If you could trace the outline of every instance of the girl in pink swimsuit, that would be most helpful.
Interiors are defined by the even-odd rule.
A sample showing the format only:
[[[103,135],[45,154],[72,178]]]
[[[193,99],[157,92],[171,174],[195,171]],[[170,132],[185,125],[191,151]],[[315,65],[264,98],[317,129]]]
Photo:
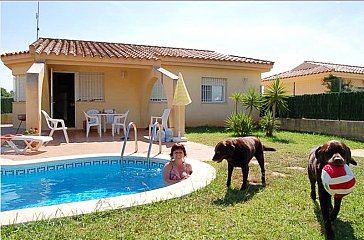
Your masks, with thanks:
[[[186,156],[186,151],[184,145],[180,144],[181,143],[177,143],[172,146],[170,155],[171,157],[171,161],[165,164],[163,172],[163,177],[166,184],[169,184],[177,182],[187,178],[192,174],[192,166],[188,163],[186,163],[184,159]]]

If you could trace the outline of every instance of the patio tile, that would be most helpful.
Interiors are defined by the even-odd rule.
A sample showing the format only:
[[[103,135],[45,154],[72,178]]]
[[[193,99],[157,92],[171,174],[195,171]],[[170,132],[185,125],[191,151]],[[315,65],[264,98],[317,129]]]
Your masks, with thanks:
[[[30,159],[45,158],[63,156],[86,154],[115,153],[121,153],[123,141],[121,138],[124,134],[112,136],[111,131],[109,128],[108,131],[100,138],[96,131],[91,131],[87,139],[85,132],[81,130],[68,130],[68,132],[70,143],[66,144],[63,133],[60,131],[56,131],[53,136],[54,140],[43,146],[38,151],[28,152],[24,155],[16,155],[14,151],[3,151],[4,147],[2,144],[1,164],[6,164],[6,161],[22,161]],[[188,141],[183,143],[186,147],[189,159],[190,158],[202,161],[206,161],[211,160],[215,149],[212,147]],[[148,130],[142,129],[138,129],[138,133],[137,137],[138,143],[138,153],[147,155],[149,143],[148,134]],[[133,153],[135,148],[134,131],[131,131],[125,150],[125,155]],[[13,128],[12,125],[1,125],[1,134],[15,133],[17,128]],[[170,149],[173,144],[172,142],[168,143],[162,143],[162,155],[170,155]],[[159,151],[159,147],[158,142],[154,142],[152,148],[150,156],[152,157],[157,155]],[[43,131],[41,135],[48,135],[50,131]]]

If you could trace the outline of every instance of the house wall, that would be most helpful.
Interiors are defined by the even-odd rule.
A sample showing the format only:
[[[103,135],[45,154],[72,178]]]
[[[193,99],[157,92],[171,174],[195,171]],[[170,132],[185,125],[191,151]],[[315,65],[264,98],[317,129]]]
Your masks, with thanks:
[[[163,67],[176,74],[182,72],[185,83],[191,97],[192,103],[186,106],[185,111],[186,127],[205,126],[224,126],[224,120],[235,110],[235,102],[229,98],[233,92],[238,91],[245,92],[251,87],[259,91],[261,76],[259,72],[243,70],[194,67],[166,66]],[[226,89],[225,103],[201,103],[201,89],[202,77],[227,78]],[[249,79],[244,81],[244,77]]]
[[[50,113],[50,86],[51,70],[54,72],[66,72],[70,73],[87,72],[103,72],[105,77],[104,80],[105,101],[99,102],[86,102],[76,101],[75,105],[76,117],[76,129],[83,129],[83,122],[85,118],[83,112],[92,108],[102,110],[108,108],[113,108],[119,113],[123,113],[130,109],[127,121],[133,121],[137,127],[145,128],[149,125],[150,115],[161,115],[163,109],[167,107],[167,103],[149,103],[149,96],[154,83],[157,79],[155,75],[151,73],[153,69],[128,68],[94,67],[66,65],[57,65],[54,64],[46,66],[42,89],[42,99],[41,108]],[[18,114],[25,114],[26,106],[26,102],[13,102],[13,109],[14,117]],[[13,68],[13,75],[21,74],[25,74],[31,65],[20,65]],[[42,129],[48,129],[44,118],[42,116]],[[18,126],[19,122],[16,117],[13,120],[13,125]],[[25,123],[20,127],[25,128]]]
[[[13,116],[12,122],[13,126],[17,128],[19,126],[20,122],[17,117],[18,114],[26,114],[26,102],[13,102],[12,107]],[[12,74],[13,76],[18,75],[25,75],[27,70],[29,69],[32,64],[32,62],[27,63],[19,64],[18,64],[12,67]],[[26,122],[22,122],[20,129],[25,129],[26,127]],[[19,129],[19,133],[21,133],[20,131]]]
[[[161,116],[163,114],[163,110],[167,108],[168,108],[168,106],[167,102],[150,102],[149,105],[149,119],[151,115],[152,116]],[[149,120],[150,122],[150,119]],[[148,123],[149,125],[149,122]],[[170,127],[170,124],[169,125]]]
[[[75,107],[76,115],[76,129],[82,129],[85,118],[83,111],[87,111],[89,109],[97,109],[101,111],[104,109],[109,108],[115,109],[119,113],[123,113],[130,109],[127,121],[133,121],[139,128],[146,124],[141,112],[142,99],[146,97],[140,89],[142,89],[142,85],[148,81],[143,73],[149,70],[133,69],[125,69],[105,67],[70,66],[55,66],[47,66],[53,68],[53,72],[104,72],[104,89],[105,101],[95,102],[90,102],[76,101]],[[43,99],[49,99],[45,94]],[[49,100],[45,100],[48,102],[44,105],[49,105]]]
[[[51,69],[47,67],[49,66],[46,63],[45,66],[45,71],[42,88],[42,93],[41,109],[44,110],[52,117],[51,115],[49,99],[50,99],[50,75]],[[48,127],[44,116],[41,113],[41,129],[44,130],[48,130]]]
[[[41,132],[41,122],[42,124],[41,115],[42,88],[45,70],[45,63],[33,63],[33,65],[28,69],[26,79],[26,100],[27,104],[26,111],[26,128],[29,129],[34,128],[38,128]]]
[[[170,122],[169,126],[173,128],[176,124],[176,118],[178,111],[172,106],[173,90],[176,81],[164,75],[166,93],[169,99],[167,103],[153,103],[148,100],[155,81],[161,76],[154,71],[153,66],[130,66],[117,64],[109,65],[88,65],[88,62],[80,62],[74,63],[62,60],[56,61],[47,60],[43,82],[41,108],[50,113],[50,85],[51,71],[56,72],[68,72],[72,73],[85,72],[104,72],[104,81],[105,101],[99,102],[86,102],[76,101],[75,105],[76,117],[76,129],[83,129],[84,116],[83,111],[88,109],[95,108],[101,110],[108,108],[113,108],[120,113],[130,110],[127,121],[133,121],[138,128],[146,128],[149,124],[151,115],[157,116],[161,115],[164,108],[171,107]],[[219,68],[215,68],[216,65],[208,66],[201,64],[204,67],[183,65],[179,66],[174,63],[174,65],[170,64],[160,65],[164,68],[177,75],[182,72],[186,85],[193,102],[185,107],[185,118],[187,127],[202,126],[206,125],[211,126],[223,126],[226,118],[234,111],[235,105],[234,101],[229,98],[233,92],[238,91],[245,92],[252,87],[259,91],[261,75],[261,69],[253,70],[248,70],[249,66],[246,69],[241,67]],[[225,97],[225,103],[201,103],[201,87],[202,77],[227,78]],[[31,65],[31,64],[18,64],[12,68],[14,75],[19,74],[25,74]],[[21,113],[25,113],[25,103],[13,103],[13,110],[14,114]],[[47,129],[43,115],[42,117],[42,129]],[[17,118],[14,118],[13,125],[17,126]]]
[[[169,108],[171,109],[168,119],[168,127],[171,128],[174,133],[176,133],[175,130],[176,123],[175,112],[173,104],[173,96],[174,92],[173,92],[176,81],[169,77],[155,70],[151,75],[146,78],[150,80],[145,87],[146,98],[145,107],[147,113],[146,118],[147,122],[146,123],[148,127],[150,123],[151,116],[162,116],[164,109]],[[155,83],[160,78],[163,84],[164,90],[167,100],[166,102],[152,102],[149,100],[152,89]]]
[[[322,85],[322,80],[326,77],[328,77],[330,73],[320,73],[321,74],[317,74],[302,76],[298,77],[286,78],[281,79],[283,87],[287,90],[289,95],[317,94],[327,92],[328,90],[326,86]],[[350,80],[352,85],[356,87],[364,88],[364,75],[354,74],[342,73],[338,73],[334,72],[336,73],[331,73],[332,74],[338,77],[341,77],[346,80]],[[267,81],[262,81],[262,85],[263,85],[265,89],[272,84],[273,80]]]
[[[18,114],[26,114],[26,103],[24,102],[13,102],[13,116],[12,121],[13,127],[16,127],[17,129],[21,121],[18,120]],[[26,122],[23,121],[20,126],[20,129],[25,129],[26,127]],[[20,131],[19,129],[19,133],[23,133]]]

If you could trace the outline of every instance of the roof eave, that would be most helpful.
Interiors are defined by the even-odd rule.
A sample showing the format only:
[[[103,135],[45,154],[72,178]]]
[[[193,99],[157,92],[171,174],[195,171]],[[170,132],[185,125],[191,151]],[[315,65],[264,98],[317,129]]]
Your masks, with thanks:
[[[215,68],[236,69],[242,69],[255,70],[261,72],[266,72],[270,71],[273,67],[273,62],[272,64],[252,63],[232,62],[226,61],[216,61],[212,60],[196,59],[191,59],[185,58],[187,59],[175,58],[165,58],[161,60],[161,63],[165,65],[184,66],[200,67]]]
[[[147,59],[120,58],[115,57],[113,58],[104,58],[87,56],[85,57],[81,56],[65,55],[59,55],[51,54],[49,55],[45,54],[37,55],[37,59],[41,59],[47,62],[47,64],[70,65],[77,65],[98,66],[115,67],[126,66],[136,68],[149,68],[156,65],[160,65],[160,61]]]
[[[10,69],[11,69],[12,66],[16,64],[21,64],[25,63],[34,62],[34,57],[32,54],[28,53],[23,53],[21,54],[3,55],[2,54],[1,59],[4,65]]]

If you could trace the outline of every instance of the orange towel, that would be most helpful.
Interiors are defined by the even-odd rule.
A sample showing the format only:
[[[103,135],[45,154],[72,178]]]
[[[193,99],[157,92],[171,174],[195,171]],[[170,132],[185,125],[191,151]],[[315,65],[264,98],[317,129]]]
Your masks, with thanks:
[[[23,136],[23,134],[15,134],[17,135],[11,134],[4,134],[6,135],[1,135],[1,140],[10,140],[15,136]]]

